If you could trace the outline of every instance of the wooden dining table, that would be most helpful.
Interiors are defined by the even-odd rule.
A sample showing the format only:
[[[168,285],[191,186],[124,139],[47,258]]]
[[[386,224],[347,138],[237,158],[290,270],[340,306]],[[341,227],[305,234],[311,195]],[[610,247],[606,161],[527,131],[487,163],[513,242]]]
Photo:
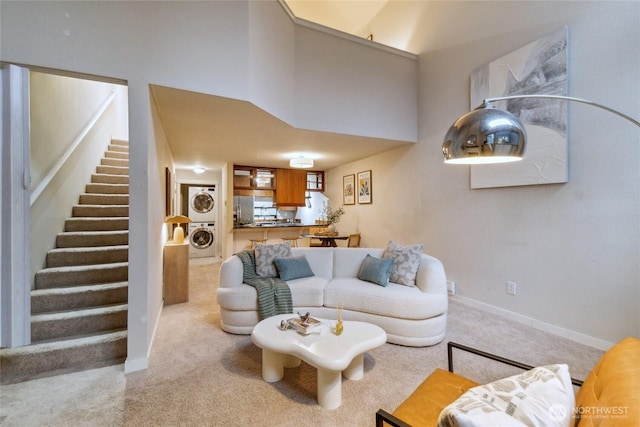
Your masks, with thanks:
[[[334,236],[324,235],[308,234],[304,234],[300,236],[303,237],[313,239],[317,239],[321,240],[321,247],[337,247],[336,240],[347,240],[349,236],[340,236],[338,235]]]

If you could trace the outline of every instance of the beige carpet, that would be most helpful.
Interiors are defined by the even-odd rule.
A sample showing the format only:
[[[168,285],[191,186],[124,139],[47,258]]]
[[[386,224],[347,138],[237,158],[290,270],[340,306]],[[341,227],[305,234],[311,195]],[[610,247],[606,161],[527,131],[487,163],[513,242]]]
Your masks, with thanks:
[[[0,387],[0,425],[5,426],[343,426],[373,426],[377,408],[392,410],[436,367],[446,368],[446,346],[444,342],[434,347],[412,348],[388,344],[365,354],[365,377],[359,381],[343,380],[343,405],[332,411],[321,409],[316,402],[316,374],[314,369],[303,363],[300,367],[286,370],[284,379],[277,383],[265,383],[261,378],[261,351],[252,344],[250,337],[227,334],[220,329],[218,310],[215,301],[219,264],[209,259],[195,259],[190,262],[190,302],[164,307],[151,355],[149,369],[125,376],[120,365]],[[535,365],[559,362],[568,363],[573,376],[583,379],[603,352],[459,304],[451,302],[446,341],[451,340]],[[486,382],[518,371],[456,352],[456,371],[479,382]]]

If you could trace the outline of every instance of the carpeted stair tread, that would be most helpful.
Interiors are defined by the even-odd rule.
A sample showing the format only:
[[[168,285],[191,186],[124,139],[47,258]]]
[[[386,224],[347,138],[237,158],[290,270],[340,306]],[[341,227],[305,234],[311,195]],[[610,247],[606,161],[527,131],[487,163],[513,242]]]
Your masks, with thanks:
[[[116,144],[110,144],[108,147],[108,151],[119,152],[128,153],[129,151],[129,147],[128,145]]]
[[[91,285],[55,288],[47,289],[38,289],[31,291],[31,311],[32,315],[43,313],[102,306],[117,304],[127,303],[128,297],[128,282],[116,282],[114,283],[97,284]]]
[[[129,167],[129,163],[128,159],[123,159],[115,158],[105,157],[101,159],[101,165],[104,166],[112,166]]]
[[[80,266],[66,266],[46,268],[35,273],[35,289],[46,289],[56,287],[64,287],[99,283],[103,283],[127,281],[128,275],[128,262],[121,262],[105,264]]]
[[[127,324],[127,304],[120,304],[107,306],[32,315],[31,320],[31,338],[33,343],[93,333],[109,331],[109,330],[126,328]]]
[[[48,251],[46,259],[46,264],[48,268],[54,267],[82,265],[105,264],[128,261],[128,245],[120,245],[118,246],[77,247],[69,248],[56,248]]]
[[[83,204],[73,206],[72,211],[72,215],[75,217],[128,217],[129,213],[129,205],[87,205]]]
[[[122,363],[127,353],[127,330],[118,330],[111,332],[52,342],[34,344],[28,346],[4,349],[0,350],[0,367],[2,371],[2,384],[9,384],[37,378]]]
[[[128,175],[99,174],[93,174],[91,177],[91,183],[98,184],[123,184],[128,185],[129,181]]]
[[[97,166],[96,170],[98,174],[99,173],[102,173],[118,175],[128,175],[129,173],[129,168],[127,167],[111,166]]]
[[[56,247],[59,248],[82,247],[103,246],[128,245],[128,230],[106,230],[104,231],[79,231],[58,233],[56,240]]]
[[[32,322],[44,322],[53,320],[72,319],[87,316],[91,316],[103,314],[122,312],[127,310],[127,303],[122,304],[110,304],[97,307],[91,307],[76,309],[62,310],[44,313],[32,314]]]
[[[79,203],[82,205],[129,205],[129,194],[112,194],[90,193],[84,193],[79,196]]]
[[[96,183],[91,183],[86,185],[86,192],[89,193],[114,194],[129,194],[129,185],[127,184]],[[128,175],[121,175],[125,177],[128,179]]]
[[[65,222],[65,231],[69,232],[80,231],[97,231],[120,230],[128,230],[129,217],[76,217],[74,218],[68,218]]]
[[[112,159],[119,159],[128,160],[129,158],[129,153],[127,152],[122,152],[109,151],[105,152],[105,158]]]

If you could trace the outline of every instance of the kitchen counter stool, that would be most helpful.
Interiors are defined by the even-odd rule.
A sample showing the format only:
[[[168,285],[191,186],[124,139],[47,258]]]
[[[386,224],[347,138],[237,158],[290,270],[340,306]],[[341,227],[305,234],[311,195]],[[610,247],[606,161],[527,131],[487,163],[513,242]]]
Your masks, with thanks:
[[[250,239],[251,244],[251,248],[254,249],[256,248],[256,244],[259,243],[266,243],[268,239],[264,238],[259,238],[257,239]]]
[[[281,239],[284,241],[289,241],[291,246],[292,247],[298,247],[297,240],[301,237],[299,236],[283,236]]]

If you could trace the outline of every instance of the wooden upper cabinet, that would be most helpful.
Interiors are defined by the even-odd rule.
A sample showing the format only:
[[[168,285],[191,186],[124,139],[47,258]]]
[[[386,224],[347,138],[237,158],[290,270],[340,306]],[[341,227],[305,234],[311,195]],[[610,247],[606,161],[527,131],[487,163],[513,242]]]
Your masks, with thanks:
[[[315,191],[324,192],[324,171],[307,171],[307,176],[306,191]]]
[[[253,179],[254,169],[249,167],[235,167],[234,170],[233,184],[235,189],[253,189]]]
[[[305,206],[305,194],[307,186],[307,171],[295,169],[276,169],[276,176],[275,204],[279,206]]]
[[[268,189],[272,190],[275,189],[275,169],[244,166],[234,166],[234,189]]]
[[[257,189],[275,189],[275,169],[260,168],[256,168],[255,170],[254,187]]]

